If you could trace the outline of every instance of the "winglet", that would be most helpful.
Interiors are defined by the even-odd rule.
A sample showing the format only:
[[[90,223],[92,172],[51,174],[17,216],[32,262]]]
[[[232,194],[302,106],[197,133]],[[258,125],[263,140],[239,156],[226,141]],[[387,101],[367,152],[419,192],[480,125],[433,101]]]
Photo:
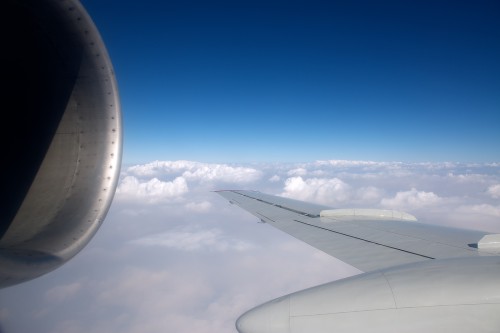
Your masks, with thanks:
[[[486,235],[482,238],[480,240],[477,244],[477,248],[481,250],[492,250],[496,252],[500,251],[500,234],[489,234],[487,235]]]

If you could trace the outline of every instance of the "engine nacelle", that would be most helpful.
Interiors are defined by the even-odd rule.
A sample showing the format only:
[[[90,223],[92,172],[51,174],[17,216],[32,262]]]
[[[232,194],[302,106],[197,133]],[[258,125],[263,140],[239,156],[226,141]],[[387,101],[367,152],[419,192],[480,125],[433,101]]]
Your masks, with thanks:
[[[237,330],[242,333],[294,333],[305,332],[325,333],[330,332],[357,333],[366,331],[373,332],[415,333],[428,332],[498,332],[500,327],[500,257],[478,257],[440,260],[433,260],[396,267],[381,271],[362,274],[290,294],[259,306],[242,315],[237,322]]]
[[[1,5],[9,29],[4,29],[4,84],[7,88],[2,103],[7,106],[1,126],[2,175],[5,179],[1,188],[2,209],[0,213],[0,288],[34,278],[55,269],[78,253],[90,240],[101,224],[110,206],[116,187],[120,169],[122,145],[122,127],[118,91],[112,64],[100,35],[88,14],[78,0],[7,0]]]

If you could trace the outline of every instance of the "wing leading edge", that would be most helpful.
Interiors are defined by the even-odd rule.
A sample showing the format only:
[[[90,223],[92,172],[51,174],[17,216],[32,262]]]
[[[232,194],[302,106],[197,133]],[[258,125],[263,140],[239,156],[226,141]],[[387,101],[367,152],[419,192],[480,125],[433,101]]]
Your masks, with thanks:
[[[328,207],[261,193],[253,191],[225,190],[227,191],[215,191],[221,196],[257,217],[261,220],[324,252],[341,260],[365,272],[382,269],[398,265],[433,259],[498,255],[498,246],[486,246],[483,250],[481,241],[497,240],[497,235],[489,235],[485,232],[445,227],[420,223],[409,214],[399,212],[375,210],[332,210]]]

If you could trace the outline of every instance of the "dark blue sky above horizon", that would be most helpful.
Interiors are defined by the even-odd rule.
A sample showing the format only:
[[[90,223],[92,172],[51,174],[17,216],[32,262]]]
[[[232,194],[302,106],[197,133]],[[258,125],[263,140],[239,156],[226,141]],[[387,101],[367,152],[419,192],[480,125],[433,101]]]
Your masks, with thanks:
[[[496,1],[160,1],[149,0],[126,2],[111,0],[82,0],[106,42],[118,78],[125,125],[124,163],[139,163],[157,159],[188,159],[204,161],[245,162],[279,161],[286,162],[339,159],[421,161],[500,161],[500,3]]]

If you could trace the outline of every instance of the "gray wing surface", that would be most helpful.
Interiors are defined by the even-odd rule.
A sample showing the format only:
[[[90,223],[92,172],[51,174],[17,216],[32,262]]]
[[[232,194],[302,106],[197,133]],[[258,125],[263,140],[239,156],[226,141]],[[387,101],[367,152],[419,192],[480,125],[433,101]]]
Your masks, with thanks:
[[[478,243],[489,233],[485,232],[445,227],[420,223],[421,222],[389,219],[365,219],[324,217],[320,216],[320,212],[332,208],[252,191],[232,191],[216,191],[218,194],[267,223],[320,250],[349,264],[363,271],[369,271],[382,269],[397,265],[432,259],[440,259],[456,257],[467,257],[483,255],[498,255],[495,251],[484,249],[478,250]]]

